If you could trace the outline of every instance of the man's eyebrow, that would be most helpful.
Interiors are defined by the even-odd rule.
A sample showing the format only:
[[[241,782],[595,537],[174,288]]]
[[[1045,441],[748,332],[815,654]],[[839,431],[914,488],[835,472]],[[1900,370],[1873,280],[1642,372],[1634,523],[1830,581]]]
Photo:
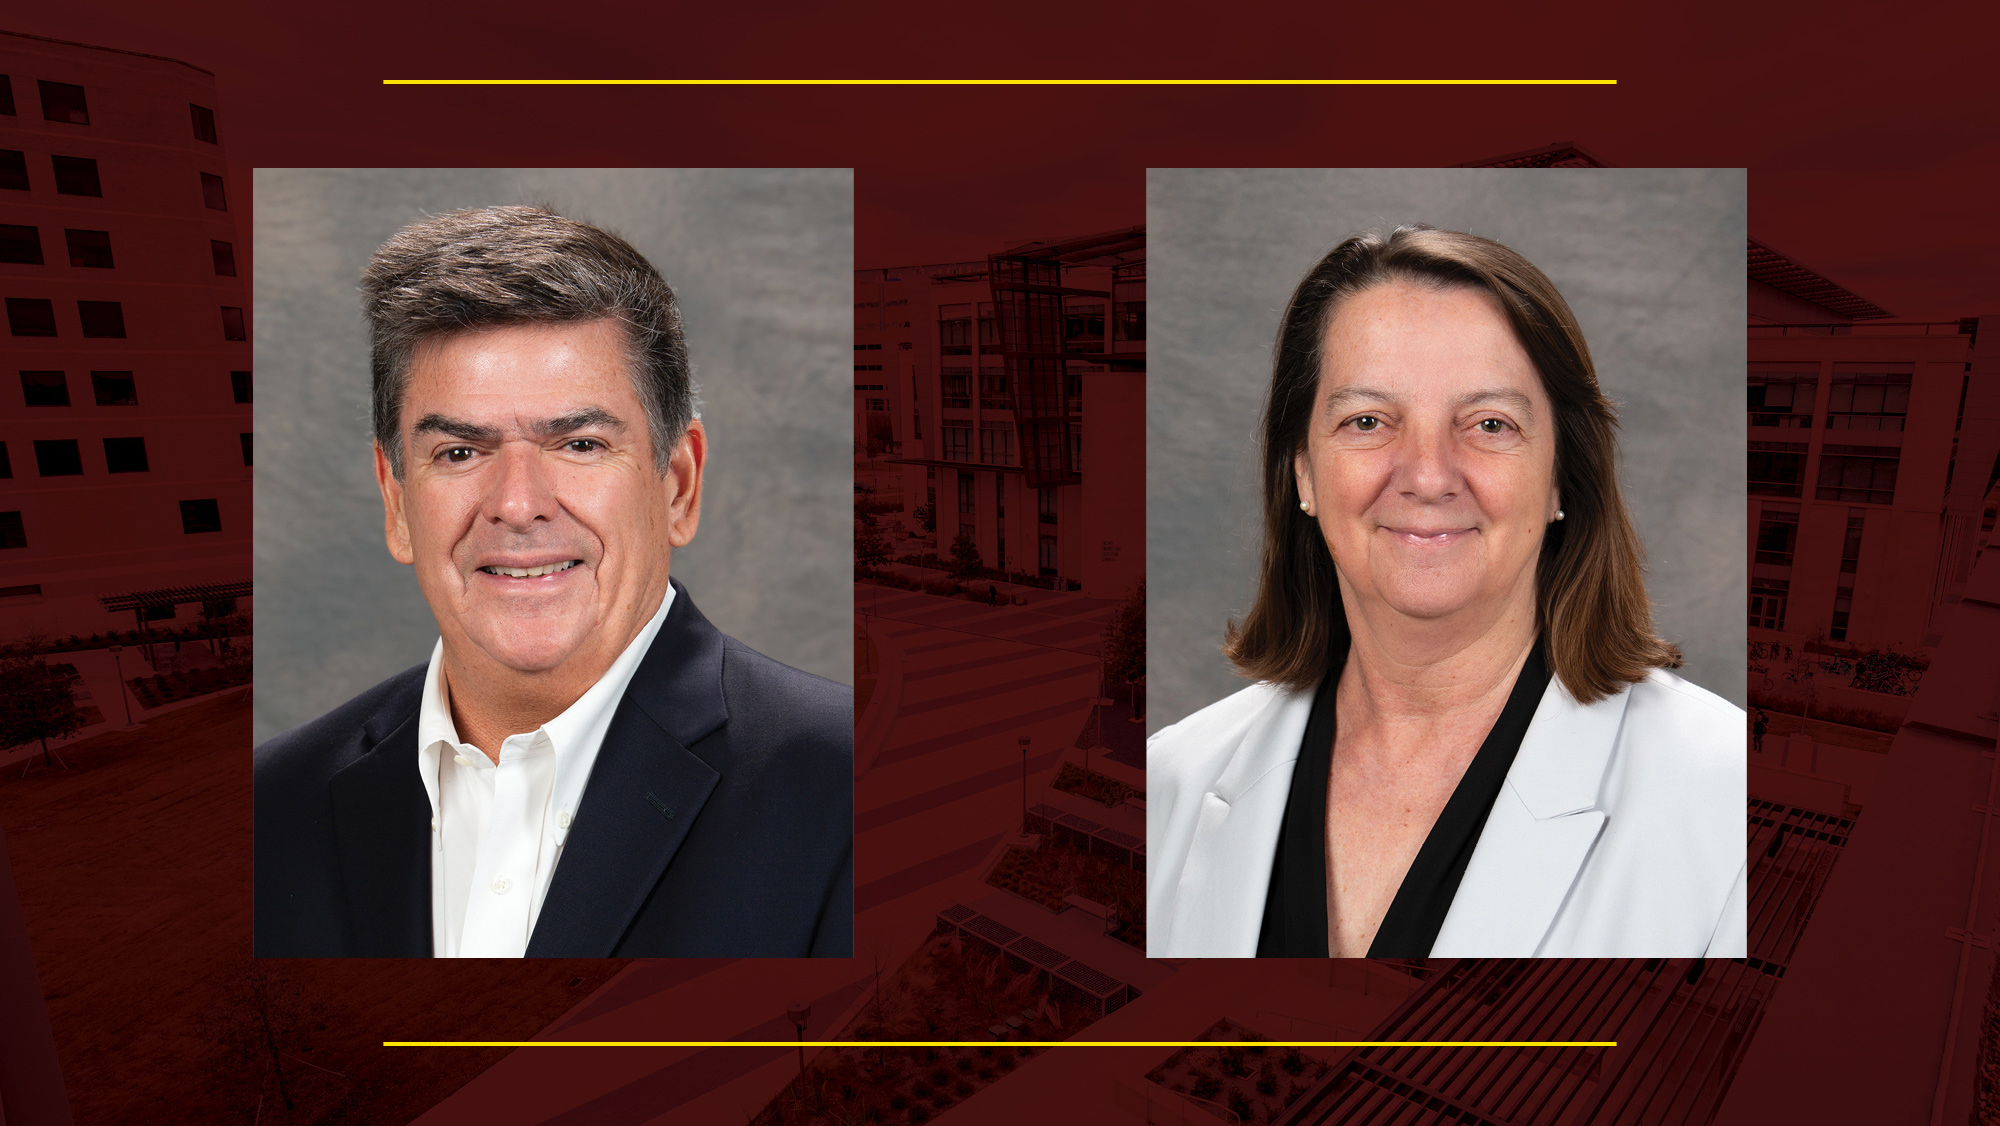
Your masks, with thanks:
[[[529,435],[537,440],[545,440],[589,428],[624,430],[624,422],[603,408],[588,407],[549,419],[536,420],[525,425]],[[436,433],[463,441],[491,444],[499,441],[503,433],[498,429],[434,413],[423,417],[413,426],[413,436]]]
[[[416,423],[412,431],[413,438],[428,433],[437,433],[464,441],[490,443],[498,440],[501,432],[492,428],[438,414],[434,413],[425,416]]]
[[[625,422],[601,407],[587,407],[553,418],[535,421],[527,424],[529,433],[540,441],[586,429],[604,429],[625,430]]]

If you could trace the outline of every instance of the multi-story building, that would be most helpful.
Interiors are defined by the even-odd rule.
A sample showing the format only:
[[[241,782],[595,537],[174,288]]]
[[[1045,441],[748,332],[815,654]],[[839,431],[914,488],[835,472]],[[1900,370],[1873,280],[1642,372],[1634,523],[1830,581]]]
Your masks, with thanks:
[[[1133,228],[1078,238],[1020,243],[982,261],[865,270],[857,272],[855,367],[857,442],[873,450],[891,450],[903,468],[903,495],[912,510],[926,504],[935,516],[934,549],[946,556],[961,533],[972,538],[985,565],[1005,571],[1065,580],[1067,585],[1109,597],[1121,596],[1143,575],[1144,513],[1144,440],[1145,267],[1143,229]]]
[[[1994,475],[1996,437],[1980,424],[1967,428],[1966,406],[1975,381],[1975,358],[1982,320],[1907,322],[1754,239],[1750,246],[1749,432],[1750,634],[1752,641],[1820,639],[1866,649],[1936,647],[1939,614],[1962,586]]]
[[[239,239],[218,128],[212,74],[174,59],[0,32],[0,282],[7,314],[6,363],[0,370],[0,644],[33,629],[59,636],[134,628],[135,614],[153,622],[246,610],[250,571],[252,376],[243,278],[247,247]]]

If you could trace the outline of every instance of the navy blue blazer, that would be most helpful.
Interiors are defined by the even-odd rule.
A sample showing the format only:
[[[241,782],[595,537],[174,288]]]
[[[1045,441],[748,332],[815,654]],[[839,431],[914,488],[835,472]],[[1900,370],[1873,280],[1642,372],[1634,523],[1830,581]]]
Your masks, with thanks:
[[[852,954],[852,693],[850,688],[775,662],[714,629],[677,582],[675,601],[611,719],[527,949],[530,957],[846,957]],[[416,737],[425,664],[393,676],[328,714],[272,738],[254,751],[254,955],[261,957],[431,957],[430,806],[418,769]]]

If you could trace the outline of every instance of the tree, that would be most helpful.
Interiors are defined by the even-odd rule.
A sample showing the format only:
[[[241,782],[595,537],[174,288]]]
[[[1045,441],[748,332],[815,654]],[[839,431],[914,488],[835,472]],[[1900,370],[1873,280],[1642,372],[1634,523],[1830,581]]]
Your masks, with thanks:
[[[1133,683],[1146,675],[1146,632],[1145,583],[1142,579],[1113,613],[1105,628],[1102,649],[1103,675],[1108,683]]]
[[[887,537],[871,521],[865,522],[857,520],[855,528],[854,553],[855,562],[864,567],[872,568],[887,562],[890,557],[890,547]]]
[[[48,666],[40,655],[33,652],[0,660],[0,746],[11,747],[39,738],[47,765],[54,765],[47,740],[72,734],[83,726],[83,719],[74,699],[68,674]]]
[[[962,530],[954,540],[951,547],[951,556],[955,561],[954,576],[961,578],[975,577],[983,568],[983,561],[975,541],[970,533]]]
[[[926,534],[933,534],[937,531],[936,514],[933,506],[927,504],[919,506],[913,511],[912,515]]]

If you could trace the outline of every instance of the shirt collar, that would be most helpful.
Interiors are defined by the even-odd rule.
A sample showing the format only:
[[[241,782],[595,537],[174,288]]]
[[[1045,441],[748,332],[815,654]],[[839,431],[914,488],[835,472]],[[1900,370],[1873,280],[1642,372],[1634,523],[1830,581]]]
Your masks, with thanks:
[[[551,743],[558,760],[552,804],[556,810],[575,811],[608,725],[646,652],[650,649],[675,599],[676,590],[670,583],[658,609],[600,679],[566,710],[544,724],[537,732]],[[439,767],[447,745],[454,750],[461,745],[448,702],[448,692],[442,667],[443,643],[441,636],[432,652],[421,697],[417,735],[420,772],[434,817],[439,811]]]

